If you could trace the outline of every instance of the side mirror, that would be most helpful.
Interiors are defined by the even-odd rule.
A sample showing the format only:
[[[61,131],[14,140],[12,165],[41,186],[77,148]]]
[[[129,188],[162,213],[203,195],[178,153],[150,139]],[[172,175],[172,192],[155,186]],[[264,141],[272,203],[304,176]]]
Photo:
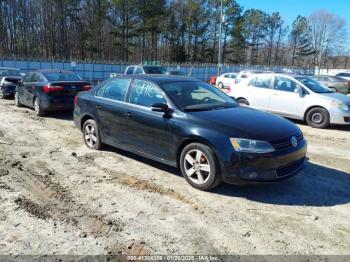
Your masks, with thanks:
[[[169,106],[167,104],[163,103],[156,103],[151,105],[151,110],[157,112],[164,112],[164,113],[168,111],[169,110]]]

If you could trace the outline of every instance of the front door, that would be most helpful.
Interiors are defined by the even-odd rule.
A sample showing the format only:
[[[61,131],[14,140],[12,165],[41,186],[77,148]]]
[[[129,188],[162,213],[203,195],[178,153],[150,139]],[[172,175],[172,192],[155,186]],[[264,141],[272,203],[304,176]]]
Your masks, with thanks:
[[[143,80],[136,79],[132,82],[129,101],[130,103],[130,107],[128,111],[129,141],[130,146],[136,150],[147,154],[162,160],[171,161],[173,154],[172,149],[173,137],[171,132],[169,129],[169,125],[172,120],[171,118],[164,117],[164,113],[160,112],[155,112],[151,110],[151,105],[157,103],[167,103],[167,100],[164,98],[162,90],[154,84]]]
[[[305,98],[299,94],[298,89],[302,87],[298,87],[299,84],[293,80],[289,78],[281,76],[275,77],[273,93],[271,94],[270,101],[269,109],[271,112],[280,114],[287,117],[297,118],[302,119],[303,117]]]

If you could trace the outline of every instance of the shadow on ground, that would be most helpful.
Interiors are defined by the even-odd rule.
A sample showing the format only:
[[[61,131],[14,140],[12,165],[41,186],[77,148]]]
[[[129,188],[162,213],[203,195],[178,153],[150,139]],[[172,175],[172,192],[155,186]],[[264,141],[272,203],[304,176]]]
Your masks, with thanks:
[[[278,182],[264,185],[244,186],[239,186],[223,185],[213,190],[213,193],[227,196],[238,197],[242,197],[254,201],[264,203],[279,205],[306,206],[332,206],[350,203],[350,174],[345,172],[340,171],[312,163],[308,163],[308,167],[294,177]]]
[[[217,194],[226,196],[246,198],[253,201],[278,205],[307,206],[332,206],[350,203],[350,174],[345,172],[315,164],[309,162],[306,168],[295,176],[286,180],[274,183],[253,185],[249,186],[242,186],[223,184],[207,194]],[[126,151],[114,148],[106,145],[103,150],[113,152],[146,164],[161,170],[178,176],[182,176],[178,169],[171,167]]]

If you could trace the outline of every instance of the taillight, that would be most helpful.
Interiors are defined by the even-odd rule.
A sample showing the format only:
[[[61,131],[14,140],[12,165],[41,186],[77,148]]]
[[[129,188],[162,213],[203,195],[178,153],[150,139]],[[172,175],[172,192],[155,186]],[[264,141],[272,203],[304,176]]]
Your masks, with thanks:
[[[78,96],[75,96],[74,99],[74,106],[76,106],[78,101]]]
[[[62,86],[54,86],[46,85],[43,87],[43,91],[46,93],[54,92],[59,91],[63,91],[64,89],[64,87]]]
[[[91,89],[91,85],[84,85],[83,88],[84,91],[90,90]]]

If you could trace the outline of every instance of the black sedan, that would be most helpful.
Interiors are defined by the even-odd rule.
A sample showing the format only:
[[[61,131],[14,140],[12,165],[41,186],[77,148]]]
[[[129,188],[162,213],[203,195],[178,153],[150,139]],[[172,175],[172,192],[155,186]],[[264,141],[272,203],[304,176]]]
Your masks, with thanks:
[[[74,106],[74,98],[78,92],[89,90],[91,87],[90,83],[82,80],[80,76],[74,72],[57,70],[39,70],[41,71],[30,72],[25,75],[22,81],[18,83],[17,90],[15,94],[15,100],[16,106],[22,106],[22,105],[34,108],[35,114],[39,116],[43,116],[50,111],[54,111],[73,110]]]
[[[11,68],[0,68],[0,99],[7,98],[13,98],[15,94],[16,88],[17,83],[22,79],[22,73],[19,69]]]
[[[199,189],[208,190],[216,186],[222,181],[230,183],[263,182],[281,180],[294,174],[304,166],[307,144],[300,129],[293,123],[280,117],[246,107],[240,107],[233,99],[214,87],[204,82],[193,79],[176,76],[131,76],[110,79],[89,91],[80,93],[75,101],[74,120],[76,126],[82,130],[85,143],[90,149],[100,149],[103,143],[111,145],[181,169],[183,176],[193,186]]]

